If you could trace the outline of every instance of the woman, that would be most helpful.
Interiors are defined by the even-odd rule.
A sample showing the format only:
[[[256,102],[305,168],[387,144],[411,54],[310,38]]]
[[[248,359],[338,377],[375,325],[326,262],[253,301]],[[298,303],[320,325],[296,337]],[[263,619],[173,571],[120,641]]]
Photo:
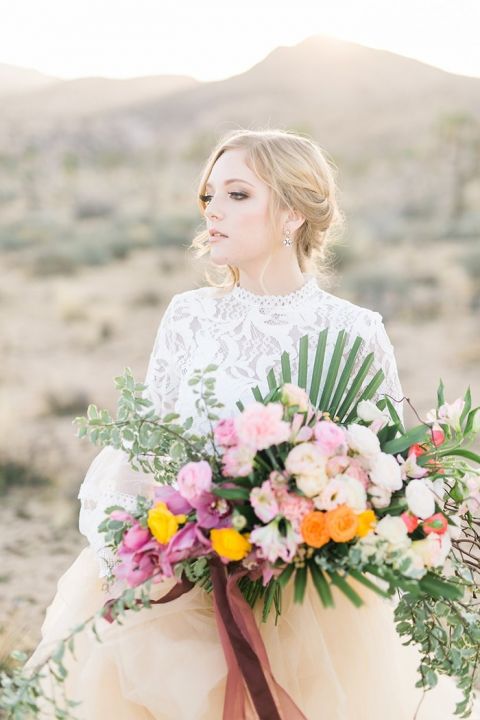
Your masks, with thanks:
[[[253,386],[264,383],[269,368],[279,369],[281,352],[288,351],[292,359],[292,377],[296,377],[298,339],[308,333],[311,353],[322,329],[329,326],[327,363],[338,331],[345,327],[353,343],[356,334],[364,339],[356,368],[372,350],[376,356],[369,377],[381,367],[386,377],[374,400],[388,393],[402,418],[402,394],[393,349],[379,313],[330,294],[317,281],[315,266],[325,261],[328,238],[341,217],[336,201],[333,172],[321,149],[310,139],[285,131],[239,131],[230,134],[211,152],[200,181],[199,204],[207,226],[191,245],[201,255],[208,252],[213,266],[225,269],[225,281],[174,295],[162,318],[149,362],[146,380],[149,395],[161,417],[175,409],[184,421],[190,415],[198,432],[208,427],[198,414],[189,380],[192,370],[216,363],[216,396],[225,404],[219,414],[230,417],[238,411],[236,401],[251,402]],[[449,678],[440,678],[438,686],[425,695],[418,714],[414,715],[423,692],[415,686],[419,656],[415,648],[403,646],[393,623],[393,604],[353,582],[366,603],[359,610],[333,588],[336,608],[324,609],[312,585],[308,585],[304,605],[293,604],[291,584],[286,590],[283,611],[276,627],[272,612],[267,623],[260,623],[260,606],[254,610],[274,675],[308,720],[414,720],[450,719],[461,694]],[[82,702],[77,714],[86,720],[221,720],[227,667],[217,630],[211,596],[197,587],[176,600],[125,616],[121,626],[101,621],[101,643],[85,635],[76,646],[77,661],[68,659],[67,695]],[[130,467],[123,452],[106,446],[95,458],[78,493],[81,500],[80,529],[90,542],[61,580],[42,629],[43,639],[28,664],[33,667],[66,631],[94,612],[121,588],[101,589],[110,558],[97,531],[105,507],[117,502],[133,510],[137,493],[152,497],[153,478]],[[223,720],[252,720],[257,717],[250,701],[241,717]],[[173,585],[170,580],[155,588],[156,598],[166,593]]]

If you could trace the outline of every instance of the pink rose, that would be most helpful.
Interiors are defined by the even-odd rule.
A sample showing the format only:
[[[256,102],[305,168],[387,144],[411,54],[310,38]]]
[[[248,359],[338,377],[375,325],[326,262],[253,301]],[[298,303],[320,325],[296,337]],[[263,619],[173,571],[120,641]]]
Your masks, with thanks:
[[[220,420],[219,420],[214,428],[214,438],[217,443],[222,446],[227,447],[235,445],[238,443],[238,439],[235,427],[235,423],[233,418],[225,418]]]
[[[335,422],[323,420],[316,424],[314,428],[314,433],[317,443],[325,454],[331,456],[340,450],[345,451],[347,447],[346,436],[344,430],[338,425]]]
[[[181,468],[177,475],[178,489],[182,496],[192,504],[196,501],[203,492],[209,491],[212,485],[212,469],[207,461],[202,460],[197,462],[190,462]]]
[[[265,405],[259,402],[252,402],[241,414],[234,419],[239,442],[249,446],[258,450],[265,449],[273,445],[288,441],[290,434],[290,424],[282,419],[284,409],[281,403],[272,403]]]

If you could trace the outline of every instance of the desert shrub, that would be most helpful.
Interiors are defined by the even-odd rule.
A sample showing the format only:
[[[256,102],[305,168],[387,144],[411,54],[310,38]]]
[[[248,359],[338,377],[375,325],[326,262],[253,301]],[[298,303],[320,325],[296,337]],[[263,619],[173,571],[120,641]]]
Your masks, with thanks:
[[[159,293],[152,290],[145,290],[135,296],[132,300],[132,304],[139,307],[146,306],[148,307],[153,306],[157,306],[161,304],[164,300],[163,295]]]
[[[85,391],[79,390],[66,395],[63,391],[61,395],[54,392],[49,391],[45,394],[46,414],[56,416],[63,416],[78,415],[86,413],[90,400]]]
[[[40,250],[33,258],[31,266],[31,273],[35,276],[39,277],[57,275],[74,275],[77,271],[77,264],[74,258],[67,251],[58,249],[59,250]]]
[[[10,489],[18,487],[32,487],[47,486],[52,484],[52,479],[38,472],[30,462],[21,462],[15,459],[5,458],[0,458],[0,494],[4,494]]]

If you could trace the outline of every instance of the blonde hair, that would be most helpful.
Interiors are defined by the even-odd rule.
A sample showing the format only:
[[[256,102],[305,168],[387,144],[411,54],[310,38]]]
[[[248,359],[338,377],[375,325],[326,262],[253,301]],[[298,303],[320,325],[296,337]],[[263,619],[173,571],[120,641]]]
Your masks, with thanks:
[[[218,141],[206,162],[199,181],[198,196],[206,194],[206,184],[216,160],[228,149],[245,149],[245,164],[271,189],[269,207],[273,243],[280,243],[283,229],[279,227],[279,211],[287,209],[298,212],[305,220],[293,237],[297,261],[302,272],[308,272],[322,278],[324,283],[328,283],[332,276],[330,251],[328,246],[344,224],[344,217],[337,204],[336,167],[322,148],[311,139],[296,132],[279,129],[242,129],[229,132]],[[227,265],[219,268],[215,265],[215,272],[220,274],[220,281],[211,278],[207,267],[205,275],[207,282],[213,287],[230,289],[239,281],[239,269],[235,266]],[[209,232],[205,229],[194,237],[189,248],[195,251],[195,256],[199,258],[209,252]],[[207,204],[198,197],[199,208],[203,216]]]

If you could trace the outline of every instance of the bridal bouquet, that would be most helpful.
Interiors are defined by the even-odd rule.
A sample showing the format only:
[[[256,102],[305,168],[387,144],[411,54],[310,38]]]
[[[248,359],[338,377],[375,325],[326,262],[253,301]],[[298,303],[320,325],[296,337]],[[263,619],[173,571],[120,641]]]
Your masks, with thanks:
[[[302,603],[307,582],[312,582],[324,607],[334,607],[332,584],[358,606],[364,601],[349,581],[349,577],[385,598],[398,594],[395,617],[399,634],[420,647],[422,654],[418,687],[434,687],[439,672],[456,677],[465,697],[455,710],[462,718],[470,715],[479,656],[480,624],[475,600],[478,594],[478,510],[480,506],[480,456],[468,448],[480,431],[478,407],[472,408],[470,389],[452,403],[445,402],[443,382],[438,386],[436,406],[419,425],[406,432],[390,398],[385,397],[375,404],[370,399],[384,378],[381,369],[365,388],[361,387],[374,355],[368,356],[356,376],[352,378],[353,361],[360,342],[357,338],[341,374],[338,369],[346,334],[340,331],[320,398],[319,391],[327,331],[321,331],[310,385],[307,389],[307,337],[300,341],[298,379],[293,384],[288,354],[282,354],[280,379],[271,371],[267,377],[269,392],[263,397],[258,387],[253,389],[254,401],[232,418],[219,418],[214,409],[223,406],[214,395],[214,364],[197,371],[190,381],[198,395],[197,409],[209,418],[211,431],[206,438],[191,433],[192,417],[179,426],[177,413],[159,419],[128,368],[116,381],[121,393],[117,422],[105,411],[90,405],[86,418],[77,418],[80,437],[88,435],[93,442],[121,447],[129,453],[131,464],[153,473],[157,482],[153,498],[138,497],[136,512],[112,505],[99,527],[113,556],[108,583],[120,582],[126,588],[119,597],[109,600],[93,620],[118,621],[127,610],[140,610],[156,602],[168,602],[197,584],[213,594],[217,623],[230,670],[225,709],[236,707],[244,679],[260,717],[276,711],[270,688],[277,686],[265,657],[260,635],[251,621],[251,609],[261,600],[265,622],[273,606],[278,620],[286,583],[293,582],[294,601]],[[66,648],[73,649],[73,635],[86,627],[84,622],[49,659],[57,665],[56,679],[66,676],[61,659]],[[13,695],[23,682],[20,670],[14,678],[2,678],[10,699],[0,706],[17,709]],[[151,585],[175,578],[174,587],[159,600],[151,600]],[[289,711],[288,718],[304,717],[284,692],[282,708]]]

